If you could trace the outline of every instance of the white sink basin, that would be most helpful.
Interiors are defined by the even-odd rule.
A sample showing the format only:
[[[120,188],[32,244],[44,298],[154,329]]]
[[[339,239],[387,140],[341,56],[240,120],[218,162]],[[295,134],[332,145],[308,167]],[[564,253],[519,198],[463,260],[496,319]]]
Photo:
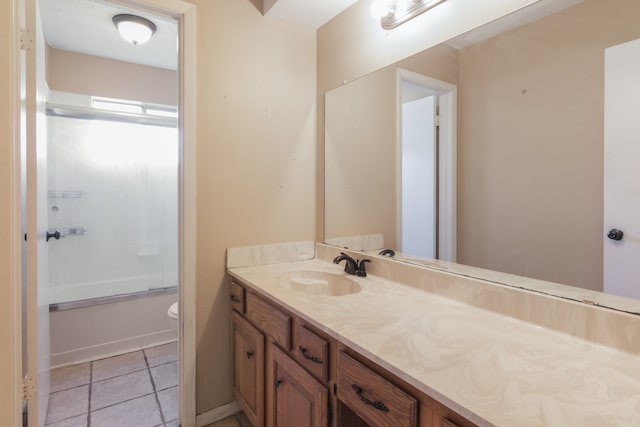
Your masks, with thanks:
[[[361,291],[361,286],[355,281],[343,274],[337,274],[319,271],[297,271],[286,274],[281,277],[282,282],[293,290],[313,295],[334,296],[342,296],[356,293]]]

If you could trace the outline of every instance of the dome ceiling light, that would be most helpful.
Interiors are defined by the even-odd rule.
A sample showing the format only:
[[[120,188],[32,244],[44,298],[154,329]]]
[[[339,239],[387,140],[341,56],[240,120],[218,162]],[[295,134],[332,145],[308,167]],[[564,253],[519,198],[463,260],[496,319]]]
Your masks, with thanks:
[[[120,14],[113,16],[112,21],[117,28],[120,34],[125,40],[134,45],[138,45],[146,43],[156,31],[156,25],[148,19],[136,15],[126,14]]]

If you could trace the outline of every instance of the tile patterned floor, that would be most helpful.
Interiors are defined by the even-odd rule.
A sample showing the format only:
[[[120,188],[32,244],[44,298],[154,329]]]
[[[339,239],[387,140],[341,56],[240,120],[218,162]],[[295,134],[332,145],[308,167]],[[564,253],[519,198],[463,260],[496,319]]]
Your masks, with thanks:
[[[179,427],[178,414],[178,390],[177,343],[171,343],[160,346],[72,366],[56,369],[51,372],[51,394],[46,421],[46,427]]]

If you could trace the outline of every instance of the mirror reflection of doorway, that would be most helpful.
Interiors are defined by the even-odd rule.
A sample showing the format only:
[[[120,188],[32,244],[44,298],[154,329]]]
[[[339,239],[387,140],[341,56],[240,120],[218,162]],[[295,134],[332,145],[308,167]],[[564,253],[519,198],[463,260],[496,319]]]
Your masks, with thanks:
[[[402,220],[401,252],[430,259],[438,259],[437,246],[437,211],[438,207],[437,198],[438,171],[437,152],[437,119],[438,97],[428,93],[428,88],[403,80],[403,99],[408,99],[402,103]],[[411,93],[421,97],[415,100]]]
[[[456,103],[457,91],[454,85],[399,68],[398,73],[398,155],[400,162],[398,169],[398,247],[404,256],[455,261],[456,257],[456,131],[457,121]]]

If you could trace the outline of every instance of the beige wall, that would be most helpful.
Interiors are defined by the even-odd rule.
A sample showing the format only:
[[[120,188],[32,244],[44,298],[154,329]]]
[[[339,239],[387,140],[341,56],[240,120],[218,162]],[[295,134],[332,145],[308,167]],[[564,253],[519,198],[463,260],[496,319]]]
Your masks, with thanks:
[[[224,275],[225,247],[313,239],[315,227],[315,121],[316,43],[315,32],[265,19],[249,0],[197,0],[198,14],[198,85],[197,239],[197,412],[201,413],[231,401],[232,367],[231,363],[228,282]]]
[[[588,0],[581,4],[537,22],[461,51],[460,57],[459,110],[461,118],[459,129],[458,262],[602,291],[603,186],[604,48],[640,37],[637,20],[640,15],[640,3],[635,0]]]
[[[385,69],[327,93],[325,100],[327,106],[326,125],[326,213],[325,218],[326,238],[331,238],[371,234],[383,234],[385,245],[395,247],[396,187],[395,173],[396,147],[392,142],[396,140],[396,71],[393,67]]]
[[[53,48],[48,48],[47,53],[47,81],[50,89],[67,92],[131,100],[169,105],[177,105],[177,73],[173,71],[72,52]]]

